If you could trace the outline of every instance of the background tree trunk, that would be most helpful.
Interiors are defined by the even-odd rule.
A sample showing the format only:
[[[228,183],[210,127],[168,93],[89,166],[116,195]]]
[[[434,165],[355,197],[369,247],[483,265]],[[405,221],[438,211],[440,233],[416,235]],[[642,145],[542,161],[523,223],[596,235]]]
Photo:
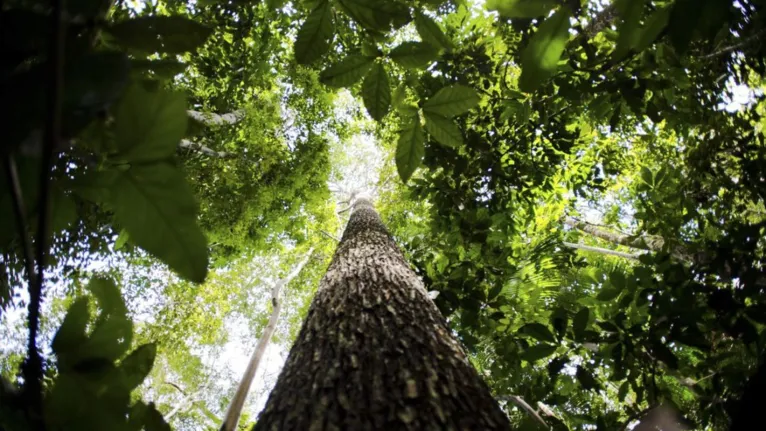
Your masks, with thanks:
[[[331,264],[322,280],[299,335],[254,430],[510,430],[510,423],[471,364],[417,276],[411,269],[369,202],[360,198],[355,204],[351,217]]]

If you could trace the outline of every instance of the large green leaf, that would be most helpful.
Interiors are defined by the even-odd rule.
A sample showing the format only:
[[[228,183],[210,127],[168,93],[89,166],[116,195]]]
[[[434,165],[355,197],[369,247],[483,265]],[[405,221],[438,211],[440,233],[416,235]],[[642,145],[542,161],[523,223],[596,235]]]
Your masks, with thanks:
[[[374,58],[358,55],[349,55],[338,63],[331,66],[320,73],[320,80],[327,85],[338,88],[349,87],[365,76],[373,64]]]
[[[610,301],[616,298],[620,294],[620,290],[614,287],[608,286],[604,286],[599,292],[595,298],[601,301]]]
[[[556,72],[557,66],[569,38],[569,33],[571,13],[568,7],[561,7],[555,14],[544,21],[529,42],[522,55],[522,73],[519,79],[519,88],[523,91],[529,92],[533,91]]]
[[[451,50],[453,46],[452,42],[445,34],[439,25],[428,16],[418,11],[415,16],[414,22],[418,33],[423,41],[429,43],[434,46],[446,50]]]
[[[111,200],[116,219],[128,232],[133,242],[166,263],[183,277],[196,282],[203,282],[207,273],[208,256],[206,240],[196,223],[196,204],[193,194],[179,170],[168,162],[133,166],[119,177],[112,186]]]
[[[574,316],[572,325],[575,338],[578,340],[582,340],[590,318],[590,310],[586,307],[582,307]]]
[[[89,306],[89,298],[82,297],[75,300],[69,307],[62,323],[54,337],[51,346],[54,354],[60,355],[86,341],[86,328],[87,324],[90,319]]]
[[[362,26],[369,30],[377,32],[386,32],[392,27],[398,27],[405,24],[409,19],[409,8],[403,4],[388,0],[384,1],[376,0],[338,0],[338,4],[344,11],[349,16]]]
[[[656,10],[647,18],[646,23],[639,37],[635,47],[635,51],[643,51],[656,41],[668,25],[672,9],[670,5]]]
[[[612,55],[615,60],[623,58],[638,42],[640,34],[640,22],[643,15],[644,4],[644,0],[621,0],[616,3],[622,19],[622,24],[618,27],[619,33],[615,49]]]
[[[521,355],[521,359],[525,360],[529,362],[533,362],[551,355],[556,351],[557,347],[558,346],[542,343],[530,347]]]
[[[598,382],[595,378],[590,371],[579,365],[578,364],[576,371],[576,377],[585,390],[589,390],[594,389],[598,389],[600,386]]]
[[[150,372],[154,363],[156,352],[156,345],[153,343],[149,343],[140,346],[132,352],[125,358],[121,362],[119,367],[123,375],[125,387],[131,390],[139,386]]]
[[[441,89],[432,97],[425,102],[423,106],[424,112],[429,112],[450,118],[457,115],[463,114],[477,105],[480,99],[476,91],[472,88],[461,85],[451,85]]]
[[[149,15],[118,22],[107,27],[106,31],[112,35],[119,44],[128,48],[135,49],[151,53],[157,52],[175,54],[193,51],[203,44],[213,31],[209,28],[180,15],[168,16],[147,16]]]
[[[119,153],[118,158],[131,162],[146,162],[167,159],[174,154],[187,129],[186,103],[184,97],[180,94],[163,90],[152,92],[137,84],[130,87],[117,108],[115,116],[115,139]]]
[[[391,103],[391,91],[387,72],[383,64],[377,63],[370,71],[366,77],[362,85],[362,97],[367,111],[372,118],[379,121],[388,113]]]
[[[411,69],[414,68],[422,68],[428,65],[438,58],[438,50],[428,43],[408,41],[402,43],[389,52],[389,57],[395,62],[405,68]]]
[[[402,180],[406,183],[421,163],[425,152],[423,131],[418,117],[415,117],[407,120],[408,122],[400,133],[397,145],[395,158],[398,172]]]
[[[334,34],[334,21],[330,1],[324,0],[317,5],[308,16],[298,32],[294,45],[295,57],[298,64],[310,64],[319,58],[329,50]]]
[[[532,323],[526,324],[520,328],[518,332],[524,334],[531,336],[536,339],[542,341],[555,342],[555,338],[553,334],[548,327],[540,323]]]
[[[560,2],[556,0],[488,0],[486,4],[486,8],[492,11],[496,11],[502,16],[513,18],[535,18],[546,14],[552,9],[557,6]]]
[[[441,115],[426,111],[424,113],[426,130],[440,143],[446,146],[453,147],[457,147],[463,144],[463,137],[462,133],[454,121]]]

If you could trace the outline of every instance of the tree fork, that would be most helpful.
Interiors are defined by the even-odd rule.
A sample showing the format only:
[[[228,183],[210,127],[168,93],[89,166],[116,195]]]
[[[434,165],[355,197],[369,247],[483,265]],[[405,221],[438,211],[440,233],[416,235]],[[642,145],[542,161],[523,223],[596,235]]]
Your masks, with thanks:
[[[390,236],[371,203],[365,199],[357,199],[346,229],[282,371],[253,430],[511,430],[509,421],[472,365],[420,281]]]

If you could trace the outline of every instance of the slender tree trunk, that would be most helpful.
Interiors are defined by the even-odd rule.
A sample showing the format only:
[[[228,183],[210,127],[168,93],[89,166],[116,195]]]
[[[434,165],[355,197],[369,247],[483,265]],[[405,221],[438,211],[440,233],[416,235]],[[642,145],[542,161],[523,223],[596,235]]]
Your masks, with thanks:
[[[280,298],[281,290],[297,276],[308,262],[314,250],[313,247],[308,250],[303,258],[292,270],[287,276],[274,283],[271,290],[272,298],[272,313],[262,335],[258,341],[239,386],[225,416],[224,421],[220,428],[221,431],[231,431],[236,429],[239,419],[253,379],[272,336],[276,329],[281,310],[281,303]]]
[[[254,430],[510,430],[509,421],[472,365],[418,278],[409,266],[368,200],[358,199],[331,264],[320,285],[299,335]]]

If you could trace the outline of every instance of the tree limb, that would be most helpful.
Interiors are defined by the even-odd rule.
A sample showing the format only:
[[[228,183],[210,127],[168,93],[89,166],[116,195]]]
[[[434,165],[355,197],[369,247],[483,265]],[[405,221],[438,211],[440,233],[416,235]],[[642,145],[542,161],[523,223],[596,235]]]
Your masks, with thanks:
[[[209,126],[228,125],[236,124],[244,118],[245,114],[245,110],[238,110],[224,114],[209,113],[191,110],[187,110],[187,115],[193,119]]]
[[[539,423],[546,429],[550,429],[547,423],[537,412],[534,408],[533,408],[520,397],[515,395],[506,395],[497,397],[498,401],[508,401],[512,402],[518,406],[528,414]]]
[[[219,152],[212,149],[206,146],[183,138],[179,144],[179,148],[182,148],[198,152],[212,157],[221,158],[228,158],[233,157],[233,154],[226,152]]]
[[[633,260],[638,260],[639,256],[644,253],[628,253],[599,247],[584,245],[584,244],[565,242],[561,242],[565,247],[600,253],[603,254],[611,255]]]

